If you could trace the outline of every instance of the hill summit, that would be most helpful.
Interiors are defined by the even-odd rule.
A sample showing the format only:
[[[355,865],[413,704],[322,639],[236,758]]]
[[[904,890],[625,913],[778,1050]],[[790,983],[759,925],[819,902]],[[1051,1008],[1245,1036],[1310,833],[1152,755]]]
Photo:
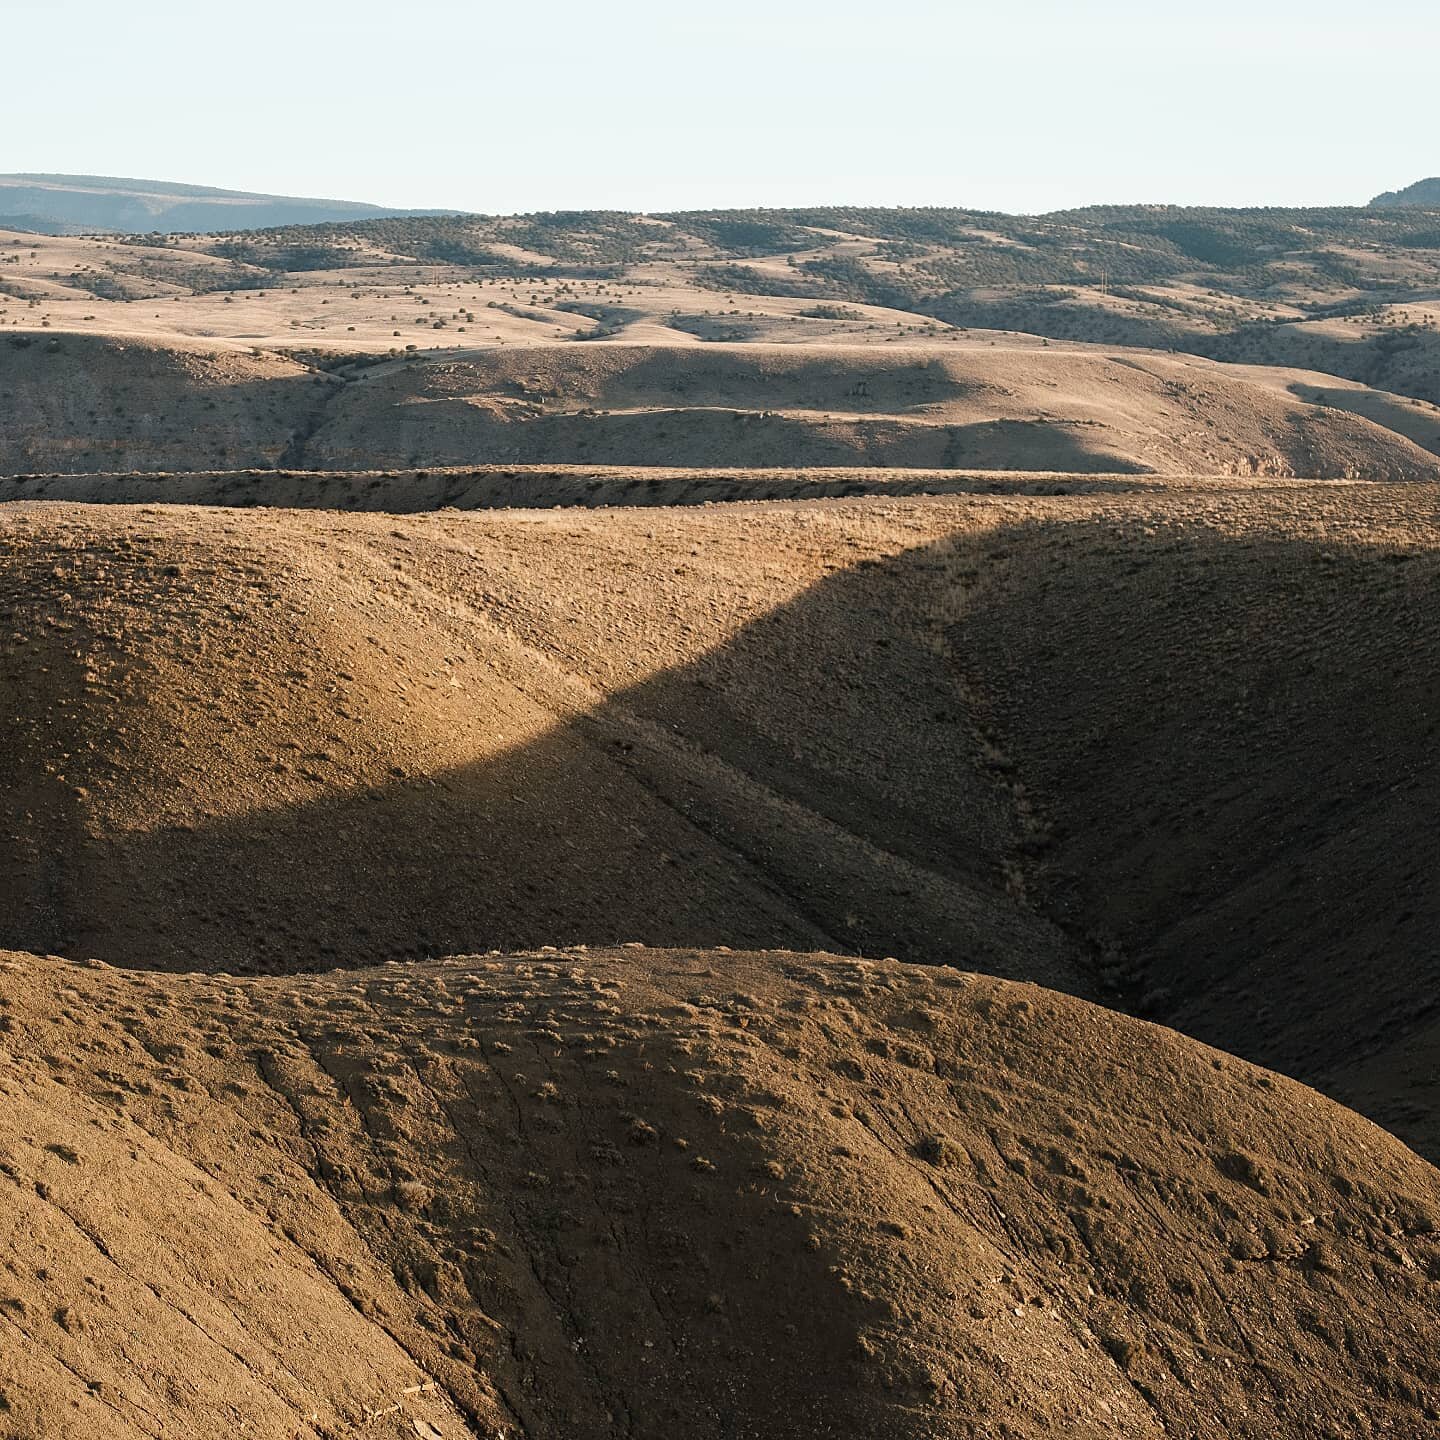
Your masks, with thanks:
[[[9,228],[59,234],[104,231],[127,233],[210,233],[298,224],[313,224],[443,212],[395,210],[359,202],[278,196],[138,179],[44,174],[0,174],[0,225]]]
[[[1398,191],[1385,192],[1377,196],[1370,202],[1372,206],[1391,208],[1403,207],[1424,208],[1440,208],[1440,176],[1418,181]]]

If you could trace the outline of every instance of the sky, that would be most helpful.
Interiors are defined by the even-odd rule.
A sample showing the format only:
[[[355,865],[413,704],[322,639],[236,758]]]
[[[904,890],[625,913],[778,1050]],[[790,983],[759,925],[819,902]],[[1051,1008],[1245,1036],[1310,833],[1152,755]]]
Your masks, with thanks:
[[[267,192],[494,213],[591,208],[634,210],[829,204],[948,205],[1029,213],[1094,203],[1363,204],[1376,192],[1440,173],[1440,128],[1434,124],[1435,56],[1440,49],[1440,6],[1433,0],[1215,0],[1181,6],[1170,0],[948,0],[736,0],[698,6],[679,0],[507,0],[502,4],[433,0],[251,0],[224,6],[185,0],[0,0],[0,170],[134,176]]]

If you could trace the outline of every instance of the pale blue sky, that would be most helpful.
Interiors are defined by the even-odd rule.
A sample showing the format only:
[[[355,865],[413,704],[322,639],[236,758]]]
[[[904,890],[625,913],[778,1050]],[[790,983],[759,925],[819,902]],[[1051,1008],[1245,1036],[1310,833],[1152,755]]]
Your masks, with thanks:
[[[1089,203],[1148,201],[1231,204],[1363,203],[1374,192],[1440,172],[1440,127],[1434,122],[1440,6],[1428,0],[1206,0],[1195,3],[924,0],[734,0],[694,8],[674,0],[508,2],[248,0],[220,7],[209,0],[0,0],[0,169],[131,175],[265,191],[491,211],[602,207],[640,210],[785,204],[942,204],[1029,211]]]

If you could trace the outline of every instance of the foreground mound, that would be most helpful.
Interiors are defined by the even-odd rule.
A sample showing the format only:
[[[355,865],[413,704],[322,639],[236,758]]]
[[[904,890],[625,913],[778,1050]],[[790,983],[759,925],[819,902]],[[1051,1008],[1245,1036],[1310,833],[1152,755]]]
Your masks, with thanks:
[[[1436,1422],[1440,1177],[1369,1124],[1302,1088],[1166,1032],[1049,992],[955,972],[805,955],[576,950],[266,981],[144,975],[11,954],[0,963],[0,1186],[8,1191],[0,1366],[0,1433],[17,1436],[203,1434],[294,1436],[735,1436],[1419,1436]]]
[[[1204,484],[1130,494],[400,517],[101,507],[13,507],[0,520],[0,692],[10,698],[0,813],[0,944],[169,969],[280,970],[566,942],[781,946],[946,961],[1085,994],[1096,970],[1155,1018],[1323,1088],[1439,1156],[1433,814],[1440,805],[1435,495],[1428,486]]]
[[[876,468],[1093,473],[1127,472],[1414,479],[1440,476],[1440,461],[1411,436],[1432,435],[1395,396],[1300,371],[1252,370],[1166,355],[1033,348],[761,345],[668,346],[585,343],[498,347],[438,357],[328,357],[324,373],[279,354],[29,333],[0,342],[0,386],[9,414],[0,450],[0,473],[212,470],[262,465],[331,470],[486,464]]]

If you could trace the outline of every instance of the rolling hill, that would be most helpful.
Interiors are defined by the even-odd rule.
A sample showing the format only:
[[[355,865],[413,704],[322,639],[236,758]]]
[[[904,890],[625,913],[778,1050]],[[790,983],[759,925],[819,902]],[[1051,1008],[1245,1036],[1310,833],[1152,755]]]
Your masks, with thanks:
[[[144,225],[216,218],[215,234],[0,234],[0,1440],[254,1436],[269,1440],[798,1440],[861,1435],[882,1440],[1420,1440],[1440,1427],[1440,956],[1434,817],[1440,807],[1440,230],[1426,209],[1205,211],[1137,205],[1022,218],[943,209],[363,218],[241,229],[264,196],[39,176]]]
[[[1385,192],[1377,196],[1370,202],[1372,206],[1384,208],[1416,207],[1434,210],[1440,209],[1440,178],[1430,178],[1418,181],[1397,191]]]
[[[1438,547],[1430,485],[1226,484],[1217,480],[1053,496],[1013,494],[748,506],[371,515],[171,508],[21,506],[5,511],[0,676],[12,701],[10,774],[0,826],[0,944],[170,970],[270,971],[565,943],[816,948],[963,965],[1089,995],[1106,993],[1359,1106],[1433,1157],[1436,1032],[1428,829],[1437,783],[1430,690],[1440,662],[1427,607]]]
[[[554,465],[937,470],[1014,472],[1211,474],[1416,479],[1440,477],[1440,409],[1314,373],[1223,366],[1167,356],[988,346],[948,349],[863,345],[641,345],[561,343],[318,365],[283,352],[67,335],[0,335],[0,395],[8,420],[0,445],[0,474],[284,468],[351,471],[423,466]]]
[[[414,214],[356,202],[267,195],[166,182],[91,176],[32,174],[0,174],[0,228],[67,234],[180,232],[198,234],[280,226],[328,223]]]
[[[156,975],[0,953],[0,1187],[6,1198],[0,1433],[37,1439],[103,1434],[120,1440],[236,1429],[265,1440],[368,1434],[397,1440],[768,1435],[781,1440],[859,1433],[888,1440],[978,1436],[1205,1437],[1419,1436],[1436,1422],[1440,1180],[1389,1136],[1299,1086],[1163,1030],[1051,992],[952,970],[794,954],[578,948],[267,980]]]
[[[213,342],[314,357],[330,368],[347,358],[583,341],[694,347],[751,344],[982,347],[990,344],[1178,352],[1222,362],[1322,374],[1432,405],[1440,403],[1440,234],[1431,211],[1413,208],[1228,211],[1133,205],[1023,218],[955,210],[836,209],[636,215],[598,212],[502,217],[403,217],[191,236],[86,238],[0,235],[0,329],[64,331],[167,343]]]

